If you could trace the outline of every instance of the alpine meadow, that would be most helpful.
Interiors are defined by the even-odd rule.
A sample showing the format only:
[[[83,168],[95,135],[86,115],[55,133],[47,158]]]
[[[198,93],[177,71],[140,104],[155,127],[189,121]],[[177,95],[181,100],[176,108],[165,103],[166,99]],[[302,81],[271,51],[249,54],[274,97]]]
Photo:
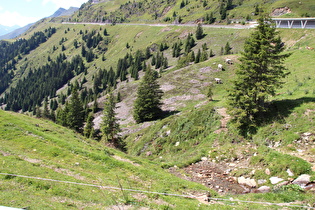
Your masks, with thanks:
[[[119,0],[89,0],[76,10],[57,17],[44,18],[35,23],[25,32],[12,39],[0,40],[0,208],[9,207],[21,209],[298,209],[313,209],[315,205],[315,49],[314,2],[310,0],[166,0],[139,0],[135,1]]]

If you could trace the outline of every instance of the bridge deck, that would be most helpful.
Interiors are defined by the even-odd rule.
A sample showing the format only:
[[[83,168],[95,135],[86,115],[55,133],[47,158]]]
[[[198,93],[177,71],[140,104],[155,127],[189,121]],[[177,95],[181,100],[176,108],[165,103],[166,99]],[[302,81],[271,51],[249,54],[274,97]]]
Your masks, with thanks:
[[[271,18],[275,21],[277,29],[278,28],[300,28],[315,29],[315,18]]]

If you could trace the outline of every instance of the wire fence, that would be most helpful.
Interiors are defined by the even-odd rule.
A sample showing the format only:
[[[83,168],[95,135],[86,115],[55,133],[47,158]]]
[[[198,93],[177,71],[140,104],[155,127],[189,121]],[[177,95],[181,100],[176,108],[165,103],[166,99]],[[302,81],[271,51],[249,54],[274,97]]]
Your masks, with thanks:
[[[213,201],[222,201],[229,202],[235,204],[236,202],[239,203],[257,204],[264,205],[271,205],[285,207],[303,208],[306,209],[315,209],[315,207],[298,205],[294,205],[286,203],[275,203],[267,202],[251,201],[232,199],[216,198],[204,196],[200,196],[188,195],[180,194],[168,193],[158,192],[143,190],[135,189],[131,189],[120,187],[116,187],[100,185],[84,183],[81,183],[69,181],[58,180],[46,178],[37,177],[21,175],[5,173],[0,173],[0,175],[18,177],[23,178],[40,180],[45,181],[63,183],[77,185],[93,187],[96,187],[102,189],[108,189],[126,191],[142,193],[153,194],[163,195],[168,196],[172,196],[188,198],[195,199],[205,198],[208,202]]]

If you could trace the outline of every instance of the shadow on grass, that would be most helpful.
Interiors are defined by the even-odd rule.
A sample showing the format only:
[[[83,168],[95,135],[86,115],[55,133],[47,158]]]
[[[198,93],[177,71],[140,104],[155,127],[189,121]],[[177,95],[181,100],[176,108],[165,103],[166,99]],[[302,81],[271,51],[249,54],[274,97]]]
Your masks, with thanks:
[[[174,111],[163,111],[159,119],[164,119],[173,115],[175,115],[180,112],[176,110]]]
[[[278,121],[280,122],[282,121],[291,114],[296,107],[300,107],[303,104],[314,102],[315,102],[315,97],[301,97],[303,98],[293,99],[289,99],[278,101],[273,101],[270,105],[269,110],[266,114],[266,117],[264,117],[262,122],[268,124],[274,121]]]
[[[245,125],[241,127],[239,127],[240,131],[240,134],[244,137],[249,137],[257,133],[258,129],[258,127],[263,126],[265,126],[274,122],[284,123],[286,118],[291,114],[292,114],[294,109],[301,106],[302,105],[308,103],[315,102],[315,97],[301,97],[303,98],[293,99],[288,99],[270,102],[269,107],[268,106],[269,110],[268,111],[261,114],[261,116],[257,116],[255,125],[251,126],[247,126]]]

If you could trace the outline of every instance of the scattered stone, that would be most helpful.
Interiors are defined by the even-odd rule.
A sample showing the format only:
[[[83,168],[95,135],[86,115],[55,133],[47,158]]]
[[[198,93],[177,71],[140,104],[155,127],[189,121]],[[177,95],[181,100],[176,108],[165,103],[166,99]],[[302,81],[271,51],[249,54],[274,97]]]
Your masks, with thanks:
[[[151,156],[152,154],[151,150],[150,152],[149,150],[147,153],[146,151],[146,156]]]
[[[176,147],[179,146],[180,142],[176,142],[175,145]]]
[[[315,183],[310,183],[312,184],[308,184],[305,188],[305,190],[315,191]]]
[[[280,140],[279,142],[275,142],[274,147],[276,148],[280,146],[281,144]]]
[[[288,174],[288,176],[294,176],[293,172],[289,169],[286,170],[286,171]]]
[[[253,179],[241,177],[238,178],[238,183],[241,184],[247,185],[248,186],[252,188],[258,187],[257,186],[257,184],[255,180]]]
[[[266,175],[270,175],[270,171],[267,167],[267,169],[265,169],[265,173]]]
[[[276,184],[284,180],[281,178],[276,177],[272,177],[268,180],[270,180],[271,184]]]
[[[77,162],[76,161],[75,166],[79,166],[80,164],[81,163]]]
[[[271,188],[267,186],[263,186],[259,187],[256,191],[258,193],[267,193],[271,191]]]
[[[309,182],[310,184],[310,178],[311,176],[307,174],[303,174],[301,175],[291,183],[296,184],[302,187],[305,187]]]
[[[267,180],[263,179],[259,179],[258,182],[259,185],[263,184],[267,182]]]
[[[287,181],[284,181],[280,183],[275,186],[277,188],[281,187],[282,186],[287,185],[291,182]]]
[[[237,165],[234,163],[229,163],[230,168],[231,167],[235,167]]]
[[[209,159],[206,157],[202,157],[201,160],[203,161],[207,161]]]

